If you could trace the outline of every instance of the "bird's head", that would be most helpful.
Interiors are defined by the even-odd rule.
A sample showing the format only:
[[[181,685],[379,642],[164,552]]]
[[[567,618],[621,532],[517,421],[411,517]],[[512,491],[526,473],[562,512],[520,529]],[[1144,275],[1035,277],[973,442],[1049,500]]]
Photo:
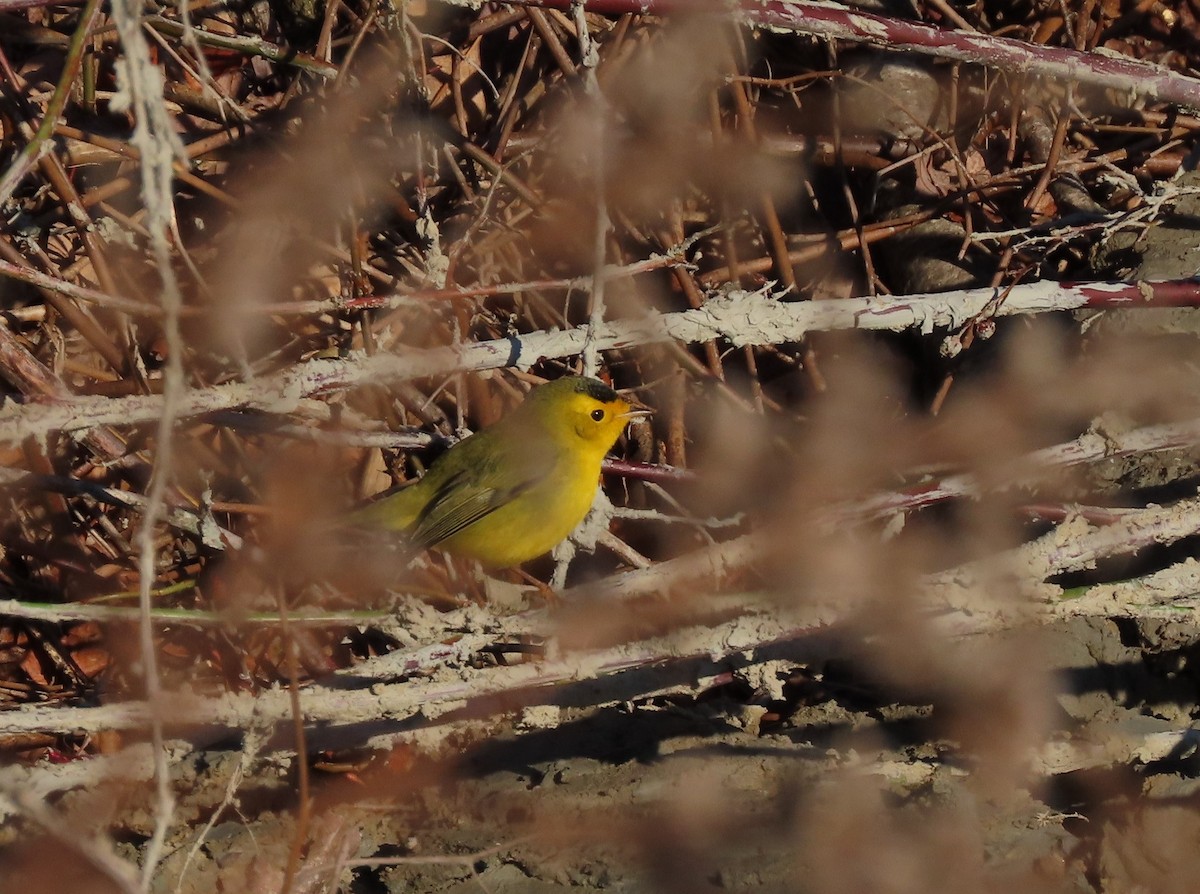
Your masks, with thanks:
[[[585,377],[567,376],[545,384],[532,391],[526,400],[527,411],[535,414],[540,425],[559,442],[588,447],[602,455],[610,449],[630,421],[650,415],[650,409],[620,396],[612,388],[597,380]]]

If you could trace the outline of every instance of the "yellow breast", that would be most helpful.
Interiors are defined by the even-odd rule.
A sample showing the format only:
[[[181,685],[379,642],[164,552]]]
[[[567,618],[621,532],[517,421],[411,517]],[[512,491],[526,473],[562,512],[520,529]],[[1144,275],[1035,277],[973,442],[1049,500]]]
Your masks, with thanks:
[[[568,459],[559,462],[551,474],[531,490],[445,541],[442,547],[453,554],[473,558],[490,567],[508,567],[517,565],[547,553],[568,536],[582,520],[591,506],[598,487],[600,462],[582,463]]]

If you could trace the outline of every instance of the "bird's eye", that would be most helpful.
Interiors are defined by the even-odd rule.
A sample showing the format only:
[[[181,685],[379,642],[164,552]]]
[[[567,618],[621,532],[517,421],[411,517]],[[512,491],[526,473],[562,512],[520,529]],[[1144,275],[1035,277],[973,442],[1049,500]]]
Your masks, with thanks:
[[[594,421],[599,422],[603,421],[606,415],[605,410],[601,409],[596,409],[591,412],[590,416]]]

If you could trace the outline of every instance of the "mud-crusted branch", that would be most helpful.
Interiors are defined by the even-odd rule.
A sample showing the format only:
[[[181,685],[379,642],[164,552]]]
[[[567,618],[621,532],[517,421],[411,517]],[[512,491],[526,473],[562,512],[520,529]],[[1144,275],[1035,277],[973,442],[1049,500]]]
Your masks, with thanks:
[[[689,344],[725,338],[736,346],[778,344],[799,341],[809,332],[852,329],[900,331],[914,328],[928,334],[939,328],[955,329],[982,315],[1034,314],[1087,308],[1200,306],[1200,287],[1192,279],[1160,282],[1031,283],[1003,291],[987,288],[897,297],[783,302],[761,292],[731,291],[709,299],[702,307],[681,312],[608,322],[596,327],[595,342],[599,350],[613,350],[673,340]],[[189,391],[179,402],[178,419],[240,407],[287,414],[300,398],[354,387],[451,373],[510,367],[526,368],[541,360],[579,354],[588,339],[588,326],[562,331],[542,331],[490,341],[343,361],[314,361],[253,383],[240,383]],[[138,395],[118,398],[90,397],[61,400],[0,414],[0,443],[10,443],[56,431],[79,432],[99,426],[158,422],[164,406],[161,395]]]
[[[400,724],[422,717],[427,721],[469,705],[492,710],[511,710],[514,699],[538,703],[555,702],[564,696],[555,687],[582,684],[593,703],[629,700],[641,692],[659,690],[671,674],[704,675],[730,661],[741,664],[753,663],[753,655],[743,654],[778,642],[803,640],[819,632],[810,624],[783,617],[779,612],[744,615],[712,627],[702,626],[683,629],[669,635],[543,661],[476,671],[465,670],[458,680],[409,680],[393,684],[377,683],[361,690],[316,686],[305,689],[301,698],[307,723],[348,725],[384,721]],[[175,696],[158,706],[158,716],[167,724],[180,723],[218,729],[241,729],[253,724],[288,722],[292,714],[288,691],[272,690],[258,694],[233,694],[218,698]],[[48,730],[89,731],[146,727],[156,712],[148,702],[133,702],[92,707],[30,706],[19,711],[0,713],[0,735]],[[642,677],[630,678],[625,674],[659,666]]]

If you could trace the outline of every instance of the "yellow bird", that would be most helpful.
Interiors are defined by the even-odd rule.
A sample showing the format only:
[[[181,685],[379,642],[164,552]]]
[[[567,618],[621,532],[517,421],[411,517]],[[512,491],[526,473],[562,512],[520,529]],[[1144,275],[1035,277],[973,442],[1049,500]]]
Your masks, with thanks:
[[[596,379],[568,376],[535,388],[520,406],[496,424],[457,443],[440,457],[417,483],[355,511],[350,520],[358,526],[405,532],[415,549],[436,547],[454,555],[473,558],[492,568],[512,567],[546,553],[570,534],[587,513],[595,496],[602,460],[629,422],[650,412],[622,398],[611,388]]]

